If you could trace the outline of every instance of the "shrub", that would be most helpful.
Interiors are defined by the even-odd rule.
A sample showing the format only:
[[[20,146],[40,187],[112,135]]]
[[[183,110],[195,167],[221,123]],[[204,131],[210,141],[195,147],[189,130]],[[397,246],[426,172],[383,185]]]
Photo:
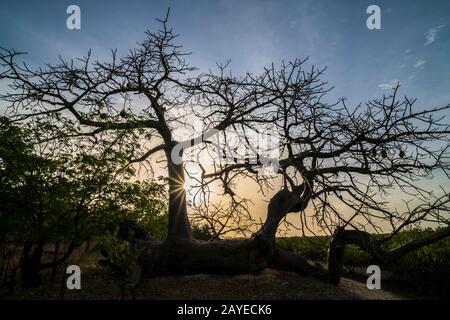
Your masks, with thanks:
[[[130,272],[131,268],[131,264],[133,263],[134,259],[133,251],[129,242],[120,239],[117,234],[118,230],[113,231],[115,232],[108,232],[104,235],[99,237],[99,241],[95,249],[100,250],[101,254],[106,258],[100,261],[100,264],[108,268],[111,273],[115,275],[126,275]]]
[[[421,292],[427,294],[433,294],[448,297],[450,296],[450,238],[446,238],[438,242],[409,253],[397,261],[388,265],[383,266],[381,268],[392,272],[394,276],[391,280],[412,286]],[[313,260],[325,261],[327,257],[327,250],[329,245],[330,237],[300,237],[278,238],[277,243],[282,247]],[[344,265],[350,269],[357,267],[366,267],[371,264],[371,256],[356,246],[352,245],[347,245],[344,260]],[[431,229],[414,229],[401,232],[392,238],[385,246],[388,249],[392,249],[436,231]]]

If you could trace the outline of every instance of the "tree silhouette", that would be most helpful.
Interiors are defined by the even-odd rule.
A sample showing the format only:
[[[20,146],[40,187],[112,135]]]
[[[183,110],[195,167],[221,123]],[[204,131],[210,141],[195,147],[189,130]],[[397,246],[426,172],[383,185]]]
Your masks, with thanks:
[[[75,151],[83,147],[95,152],[107,148],[126,156],[128,165],[145,164],[153,170],[156,155],[161,156],[166,166],[169,192],[167,238],[163,241],[142,237],[138,226],[129,225],[135,232],[133,244],[142,249],[141,265],[144,276],[206,272],[219,273],[239,273],[256,272],[268,266],[313,275],[323,275],[324,271],[302,257],[277,247],[275,240],[280,223],[290,213],[300,214],[302,233],[311,230],[310,219],[334,237],[330,248],[329,263],[330,280],[339,282],[343,253],[346,244],[357,244],[372,255],[378,262],[390,262],[406,253],[450,235],[448,209],[449,197],[448,190],[427,190],[422,181],[437,172],[448,179],[449,175],[448,149],[450,128],[442,115],[450,106],[414,111],[415,100],[398,98],[398,85],[390,95],[353,108],[347,107],[344,99],[332,105],[321,101],[328,90],[320,78],[324,70],[305,67],[306,59],[268,66],[259,74],[232,75],[227,64],[219,65],[216,72],[200,73],[185,61],[187,55],[175,42],[177,37],[168,26],[167,15],[157,32],[147,31],[145,40],[124,57],[118,58],[114,50],[110,62],[92,61],[90,54],[74,61],[61,60],[58,64],[35,69],[17,61],[21,53],[11,50],[2,49],[0,59],[2,66],[1,78],[8,81],[11,91],[2,95],[14,120],[21,123],[38,119],[52,126],[52,136],[44,139],[69,139]],[[235,230],[241,230],[240,225],[248,223],[248,208],[245,200],[240,198],[235,188],[243,178],[251,179],[264,191],[274,186],[277,176],[285,182],[269,202],[266,221],[250,238],[212,241],[208,242],[193,239],[188,214],[183,156],[191,152],[206,153],[215,160],[210,167],[197,162],[201,174],[191,177],[196,183],[197,200],[204,208],[211,209],[209,191],[211,185],[220,183],[231,206],[220,215],[220,207],[214,207],[213,213],[203,211],[203,218],[211,223],[217,238],[229,221],[235,223]],[[421,221],[434,222],[444,226],[440,231],[391,251],[384,250],[382,246],[400,231]],[[273,175],[267,175],[259,169],[266,163],[269,147],[255,148],[254,132],[266,132],[271,130],[278,135],[279,156]],[[192,125],[194,119],[202,124],[195,134],[183,141],[176,140],[176,128]],[[237,147],[231,151],[219,148],[213,140],[220,136],[224,146],[233,145],[231,132],[240,132],[239,147],[248,151],[242,156]],[[392,190],[410,199],[404,211],[392,207],[388,200]],[[218,161],[231,156],[234,162]],[[382,234],[381,238],[372,238],[374,232]]]

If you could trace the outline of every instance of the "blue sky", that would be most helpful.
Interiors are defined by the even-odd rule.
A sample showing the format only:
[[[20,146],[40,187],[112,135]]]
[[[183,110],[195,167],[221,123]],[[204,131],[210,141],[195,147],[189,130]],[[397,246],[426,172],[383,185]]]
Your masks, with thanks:
[[[144,37],[144,30],[158,26],[154,18],[163,17],[168,6],[172,7],[170,22],[176,32],[181,34],[180,41],[191,54],[191,64],[203,70],[214,67],[215,63],[231,59],[231,67],[235,73],[249,71],[256,72],[269,63],[309,56],[310,62],[319,67],[328,66],[324,78],[334,89],[327,99],[331,101],[339,97],[346,97],[350,103],[355,104],[385,93],[391,83],[399,80],[402,85],[402,93],[419,98],[418,107],[443,105],[450,103],[450,1],[269,1],[240,1],[236,0],[220,1],[193,0],[175,1],[18,1],[2,0],[0,14],[0,46],[29,52],[27,60],[36,65],[56,60],[59,55],[70,58],[85,54],[92,47],[95,58],[106,56],[111,48],[118,48],[118,52],[125,52]],[[81,9],[81,30],[68,30],[65,25],[67,16],[66,9],[69,4],[78,4]],[[376,3],[381,9],[381,30],[370,30],[366,28],[367,6]]]
[[[59,55],[69,59],[84,55],[91,47],[94,57],[106,59],[113,47],[123,54],[144,38],[144,30],[157,28],[156,18],[164,17],[167,7],[171,7],[170,23],[176,33],[181,33],[179,41],[191,55],[189,59],[190,63],[204,71],[214,67],[216,62],[224,62],[229,58],[234,73],[257,72],[267,64],[310,56],[309,62],[319,67],[328,67],[323,79],[335,87],[326,99],[330,102],[345,96],[350,107],[390,92],[389,87],[398,80],[402,86],[401,93],[418,99],[417,108],[448,105],[450,101],[450,1],[374,1],[323,0],[303,1],[268,1],[236,0],[208,1],[204,0],[164,1],[137,0],[117,1],[109,0],[95,1],[67,0],[51,1],[20,1],[2,0],[0,7],[0,46],[28,52],[27,62],[35,66],[57,61]],[[66,25],[66,7],[75,3],[81,7],[81,30],[67,30]],[[377,4],[381,10],[381,30],[370,30],[366,28],[367,6]],[[260,214],[265,212],[266,203],[259,201],[252,210]],[[436,185],[447,180],[440,176],[433,181]]]

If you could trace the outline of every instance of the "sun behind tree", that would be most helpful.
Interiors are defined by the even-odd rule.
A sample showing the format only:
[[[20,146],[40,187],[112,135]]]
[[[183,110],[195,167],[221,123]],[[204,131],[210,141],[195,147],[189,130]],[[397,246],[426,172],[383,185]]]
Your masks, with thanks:
[[[169,192],[167,238],[163,241],[140,238],[138,231],[132,244],[142,249],[141,264],[143,276],[202,273],[255,273],[268,266],[310,275],[324,276],[324,269],[307,262],[303,257],[279,248],[275,241],[280,222],[290,213],[298,213],[301,218],[303,232],[309,228],[305,210],[313,210],[312,219],[329,234],[336,233],[331,246],[329,264],[330,280],[339,282],[343,251],[347,243],[359,245],[381,263],[392,261],[413,250],[439,240],[450,235],[448,208],[450,200],[447,188],[440,191],[426,190],[419,180],[439,171],[449,174],[449,125],[438,114],[450,106],[418,111],[413,110],[414,99],[398,99],[398,86],[388,95],[351,110],[343,100],[331,105],[321,101],[328,90],[320,79],[323,70],[312,67],[305,70],[306,58],[269,66],[257,75],[248,73],[238,77],[228,71],[228,65],[218,65],[218,71],[198,74],[185,60],[187,56],[175,42],[177,36],[168,25],[166,16],[157,32],[147,31],[145,40],[126,56],[119,58],[114,51],[110,62],[91,61],[90,54],[75,61],[67,61],[35,70],[17,62],[21,53],[3,49],[0,55],[2,65],[1,78],[9,83],[10,91],[1,96],[8,103],[11,116],[19,123],[37,119],[51,125],[41,129],[53,135],[52,139],[69,139],[74,149],[87,147],[96,152],[108,147],[110,151],[126,156],[128,164],[145,163],[151,166],[155,155],[162,155],[166,167]],[[228,141],[230,131],[240,130],[245,138],[242,143],[248,150],[252,150],[251,131],[266,131],[274,125],[280,137],[279,146],[280,153],[276,174],[285,182],[269,203],[265,222],[251,238],[206,242],[193,239],[187,207],[183,153],[198,144],[219,159],[224,156],[209,143],[215,134]],[[261,167],[263,156],[252,152],[257,161],[216,162],[211,168],[202,168],[200,189],[207,191],[210,184],[219,182],[233,209],[227,213],[237,225],[247,212],[247,205],[234,190],[241,178],[253,179],[264,191],[270,188],[275,177],[265,175],[256,169]],[[419,221],[431,221],[444,226],[442,230],[392,250],[385,249],[383,245],[404,228]],[[394,188],[414,197],[415,205],[402,212],[390,207],[383,195]],[[174,130],[190,121],[193,116],[203,124],[199,136],[185,141],[175,141]],[[381,224],[391,226],[390,233],[376,240],[366,231],[379,232]],[[208,196],[204,196],[204,205],[208,206]]]

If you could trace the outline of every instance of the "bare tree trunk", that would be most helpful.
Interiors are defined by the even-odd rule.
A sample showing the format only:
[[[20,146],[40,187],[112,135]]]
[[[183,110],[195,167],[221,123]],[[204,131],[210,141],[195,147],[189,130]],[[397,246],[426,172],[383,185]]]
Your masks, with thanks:
[[[280,220],[294,207],[299,208],[298,201],[293,201],[292,193],[286,189],[278,193],[269,204],[267,219],[262,228],[249,239],[218,240],[213,242],[196,240],[189,236],[180,237],[176,232],[185,231],[188,224],[182,215],[174,216],[172,222],[172,237],[163,242],[156,240],[150,235],[146,234],[138,225],[127,222],[121,226],[124,239],[131,241],[140,254],[140,262],[143,277],[150,277],[180,274],[214,273],[219,274],[238,274],[247,273],[254,274],[268,267],[291,271],[305,275],[324,277],[327,272],[320,267],[311,264],[302,257],[277,247],[275,240],[275,234]],[[176,196],[170,204],[172,206],[182,203],[182,198]],[[173,172],[178,173],[181,168],[174,166]],[[180,207],[180,211],[169,211],[184,214]],[[133,229],[133,233],[126,231],[127,228]],[[127,235],[134,235],[131,240]]]
[[[301,206],[299,198],[299,194],[292,192],[287,189],[283,189],[274,195],[270,201],[268,207],[266,220],[257,234],[262,234],[268,239],[272,242],[275,242],[276,234],[279,224],[286,215],[291,212],[296,212]]]
[[[338,233],[342,229],[338,228],[335,232],[329,248],[328,255],[328,278],[330,283],[337,285],[339,284],[341,276],[343,273],[343,265],[345,253],[345,245],[342,245],[339,237]]]
[[[167,241],[174,241],[182,239],[186,239],[188,240],[192,239],[192,234],[188,218],[186,198],[184,169],[183,164],[175,164],[171,158],[171,150],[167,150],[166,153],[168,161],[169,194],[169,203],[168,210],[169,217],[168,236]]]

